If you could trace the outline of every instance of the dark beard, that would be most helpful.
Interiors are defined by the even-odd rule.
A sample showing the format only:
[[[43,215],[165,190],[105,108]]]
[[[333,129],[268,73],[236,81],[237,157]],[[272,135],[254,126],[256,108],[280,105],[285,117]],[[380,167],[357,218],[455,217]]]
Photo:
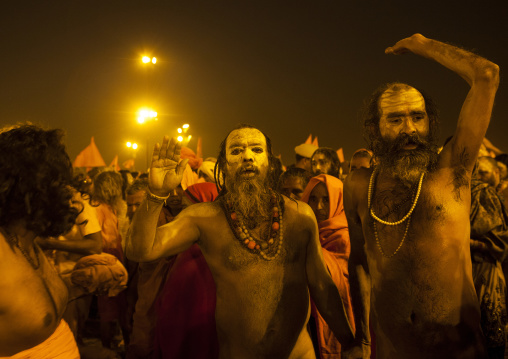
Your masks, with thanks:
[[[410,187],[418,180],[422,173],[432,172],[436,166],[438,158],[436,147],[426,140],[428,139],[423,139],[417,134],[410,135],[402,134],[392,141],[388,141],[380,138],[373,143],[374,154],[377,158],[377,165],[380,170],[387,173],[393,177],[399,179],[405,186]],[[413,150],[404,150],[404,147],[409,144],[414,144],[418,147]]]
[[[227,192],[225,198],[234,211],[243,218],[244,222],[249,229],[253,229],[261,223],[271,218],[271,209],[270,205],[271,199],[271,195],[266,178],[261,179],[256,169],[256,176],[249,178],[242,178],[239,170],[235,175],[226,174],[226,184]]]

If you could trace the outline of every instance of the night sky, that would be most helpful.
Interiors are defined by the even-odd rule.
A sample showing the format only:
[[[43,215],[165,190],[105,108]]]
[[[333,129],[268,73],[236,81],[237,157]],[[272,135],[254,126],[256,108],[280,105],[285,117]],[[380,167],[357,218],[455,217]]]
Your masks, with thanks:
[[[390,56],[384,54],[385,48],[416,32],[472,50],[501,66],[501,82],[487,138],[503,150],[508,151],[508,92],[504,75],[508,68],[508,6],[506,1],[428,1],[422,2],[406,1],[190,1],[16,1],[1,1],[0,10],[0,44],[2,51],[0,62],[0,126],[26,121],[66,130],[66,142],[71,160],[89,144],[92,135],[107,165],[118,154],[121,163],[133,155],[125,145],[126,140],[139,142],[136,167],[141,170],[145,165],[147,141],[150,148],[165,134],[174,135],[177,128],[188,122],[193,138],[188,146],[195,150],[198,136],[202,138],[204,157],[217,155],[219,143],[236,124],[245,123],[255,125],[271,137],[276,155],[280,153],[286,166],[294,162],[294,147],[304,141],[310,133],[318,137],[320,146],[343,148],[347,160],[356,149],[365,146],[358,114],[364,99],[381,83],[401,81],[426,90],[434,99],[441,111],[442,125],[441,140],[452,134],[469,85],[457,75],[435,63],[414,55]],[[140,126],[136,121],[138,107],[152,106],[158,113],[158,121]],[[158,57],[156,66],[143,66],[139,60],[143,54]]]

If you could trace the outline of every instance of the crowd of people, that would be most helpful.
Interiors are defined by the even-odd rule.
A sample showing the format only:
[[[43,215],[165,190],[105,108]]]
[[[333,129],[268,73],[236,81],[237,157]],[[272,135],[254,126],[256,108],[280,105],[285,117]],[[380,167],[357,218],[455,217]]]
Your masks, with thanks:
[[[253,125],[241,124],[225,135],[216,157],[197,159],[174,138],[165,137],[154,148],[151,165],[146,174],[104,168],[87,171],[73,169],[62,141],[63,132],[24,123],[0,130],[0,266],[4,274],[0,280],[0,357],[23,358],[321,358],[504,358],[507,323],[505,276],[508,250],[508,156],[485,138],[499,81],[499,70],[496,64],[462,49],[415,34],[384,50],[389,55],[410,52],[437,62],[462,77],[470,88],[458,117],[456,131],[442,146],[437,141],[438,118],[436,106],[424,92],[404,83],[390,83],[379,87],[365,104],[364,127],[367,148],[360,148],[346,161],[341,162],[335,150],[306,143],[295,146],[295,163],[285,167],[272,152],[271,138]],[[101,349],[90,356],[83,340],[93,311],[97,317]]]

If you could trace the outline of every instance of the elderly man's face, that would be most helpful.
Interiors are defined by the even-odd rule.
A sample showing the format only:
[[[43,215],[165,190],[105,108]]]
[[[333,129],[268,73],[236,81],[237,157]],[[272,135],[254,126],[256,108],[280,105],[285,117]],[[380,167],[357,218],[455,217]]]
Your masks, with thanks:
[[[263,179],[266,177],[269,165],[266,142],[265,136],[259,130],[251,128],[242,128],[231,132],[226,141],[226,150],[227,170],[230,175],[234,175],[238,179],[247,181],[257,176]]]
[[[428,137],[429,131],[429,119],[426,111],[424,98],[416,89],[411,88],[394,91],[388,90],[384,92],[379,101],[379,108],[381,115],[379,123],[379,128],[382,138],[387,141],[393,141],[403,134],[411,135],[416,134],[424,138]],[[402,149],[409,150],[417,149],[417,144],[409,143]]]

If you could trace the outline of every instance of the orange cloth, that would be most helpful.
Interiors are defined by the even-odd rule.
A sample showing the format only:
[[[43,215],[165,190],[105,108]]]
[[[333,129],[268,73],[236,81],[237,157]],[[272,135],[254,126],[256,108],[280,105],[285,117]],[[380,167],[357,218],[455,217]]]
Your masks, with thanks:
[[[0,357],[0,359],[4,359],[8,358],[15,359],[79,359],[80,357],[78,349],[73,335],[67,324],[64,320],[61,320],[59,325],[51,336],[43,342],[30,349],[25,350],[9,357]]]
[[[111,254],[117,257],[121,261],[123,261],[123,251],[121,243],[122,241],[121,236],[119,232],[118,222],[118,218],[116,214],[112,208],[108,204],[101,203],[96,209],[97,215],[101,229],[101,233],[103,244],[103,252]]]
[[[354,330],[354,321],[350,291],[348,279],[348,261],[351,249],[350,244],[349,231],[343,204],[343,185],[342,181],[332,176],[322,174],[312,178],[309,182],[302,195],[301,201],[308,203],[310,194],[316,185],[320,183],[324,183],[328,190],[330,209],[329,219],[318,223],[320,242],[322,247],[324,259],[332,278],[338,289],[351,324]],[[322,358],[340,358],[340,344],[326,323],[317,310],[313,302],[312,304],[312,313],[316,320],[320,353]]]
[[[105,253],[90,255],[82,258],[77,262],[71,274],[71,279],[72,283],[86,289],[89,293],[101,295],[116,296],[127,287],[128,276],[127,271],[120,261],[113,255]]]

